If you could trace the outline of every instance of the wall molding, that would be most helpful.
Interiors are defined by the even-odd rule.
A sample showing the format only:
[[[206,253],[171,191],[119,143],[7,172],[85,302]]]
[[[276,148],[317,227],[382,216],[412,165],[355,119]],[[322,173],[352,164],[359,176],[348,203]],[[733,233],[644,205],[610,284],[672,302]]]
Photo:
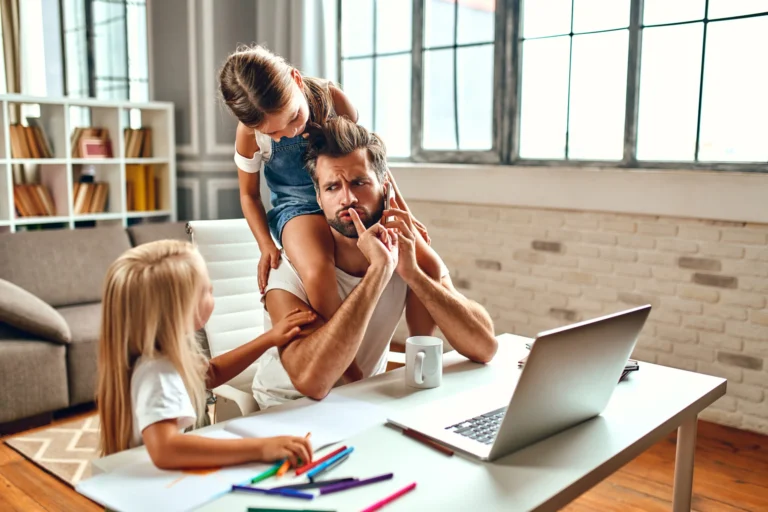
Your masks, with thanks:
[[[390,163],[391,168],[406,200],[412,200],[586,211],[601,211],[634,214],[763,223],[768,223],[766,192],[768,188],[768,174],[718,171],[634,170],[613,168],[559,167]]]
[[[220,144],[216,142],[215,131],[215,121],[217,101],[218,96],[213,88],[213,78],[206,76],[203,80],[205,104],[205,132],[206,154],[221,154],[234,155],[234,141],[230,144]],[[206,72],[213,73],[216,69],[214,58],[213,36],[214,32],[214,18],[213,0],[203,0],[202,8],[203,28],[202,40],[203,46],[203,67]]]
[[[189,220],[201,220],[200,187],[200,180],[196,178],[177,178],[177,188],[184,188],[191,191],[192,201],[192,219],[186,219]]]
[[[233,160],[221,161],[183,161],[177,161],[177,170],[181,172],[196,173],[229,173],[236,176],[237,168]]]
[[[218,200],[218,196],[217,192],[220,190],[229,190],[234,189],[239,190],[239,183],[237,178],[215,178],[206,181],[206,186],[208,197],[208,219],[213,220],[219,219]]]
[[[199,128],[200,120],[198,116],[199,93],[198,88],[198,83],[199,79],[198,74],[196,44],[197,46],[197,29],[196,0],[187,0],[187,15],[188,49],[189,71],[190,93],[190,144],[176,145],[176,153],[180,155],[195,155],[199,153]]]

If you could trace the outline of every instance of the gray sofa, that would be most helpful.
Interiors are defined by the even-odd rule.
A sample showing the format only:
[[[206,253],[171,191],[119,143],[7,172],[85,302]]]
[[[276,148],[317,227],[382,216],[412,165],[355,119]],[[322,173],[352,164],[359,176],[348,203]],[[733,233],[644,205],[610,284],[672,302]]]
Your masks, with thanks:
[[[185,223],[150,224],[128,227],[80,228],[72,230],[50,230],[0,235],[0,347],[0,435],[50,421],[54,412],[93,402],[95,395],[97,350],[100,324],[102,283],[109,265],[123,252],[133,246],[158,239],[173,238],[186,240]]]

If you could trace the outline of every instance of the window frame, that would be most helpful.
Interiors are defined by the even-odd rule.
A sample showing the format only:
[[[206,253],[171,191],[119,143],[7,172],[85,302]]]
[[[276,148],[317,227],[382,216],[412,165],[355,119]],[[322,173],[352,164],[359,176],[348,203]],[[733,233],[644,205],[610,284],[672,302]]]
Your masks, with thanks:
[[[768,161],[748,162],[703,162],[698,160],[701,125],[702,98],[708,24],[762,16],[768,16],[768,12],[709,19],[709,0],[704,0],[704,18],[695,20],[647,25],[642,24],[643,0],[630,0],[630,9],[626,100],[623,145],[623,158],[619,160],[543,159],[521,158],[519,154],[520,113],[522,64],[522,20],[521,11],[523,0],[496,0],[494,52],[494,82],[492,145],[491,150],[429,150],[422,147],[423,124],[424,44],[424,0],[413,0],[412,25],[411,157],[389,158],[394,162],[477,164],[490,164],[535,167],[586,167],[649,170],[705,170],[768,173]],[[637,148],[642,39],[644,28],[689,24],[703,23],[701,70],[699,78],[699,89],[695,159],[691,161],[658,161],[637,159]],[[337,0],[338,46],[338,66],[340,79],[343,84],[342,27],[343,16],[342,0]]]

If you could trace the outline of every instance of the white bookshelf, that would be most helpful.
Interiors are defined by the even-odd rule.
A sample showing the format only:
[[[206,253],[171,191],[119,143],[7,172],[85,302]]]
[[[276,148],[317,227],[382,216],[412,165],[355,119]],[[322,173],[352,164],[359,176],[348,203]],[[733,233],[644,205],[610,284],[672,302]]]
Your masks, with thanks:
[[[133,103],[128,101],[104,101],[82,98],[48,98],[9,94],[0,97],[0,233],[25,230],[38,225],[56,225],[62,228],[76,229],[84,222],[100,225],[119,224],[123,226],[144,222],[176,221],[176,176],[174,120],[173,104],[168,102]],[[51,144],[54,158],[22,159],[12,158],[10,131],[10,107],[14,105],[32,105],[32,110],[39,108],[40,115],[37,121]],[[14,206],[14,179],[13,170],[18,164],[28,169],[27,174],[36,174],[52,194],[56,209],[55,216],[29,217],[18,216]],[[152,165],[159,180],[158,209],[150,211],[127,211],[126,206],[126,165],[143,164]],[[95,168],[95,180],[110,183],[106,211],[102,213],[75,214],[73,208],[73,185],[85,164]],[[71,158],[70,137],[74,129],[80,126],[108,127],[114,158]],[[152,128],[152,158],[125,158],[124,128]],[[26,125],[26,116],[22,115],[21,123]],[[89,118],[89,122],[79,121]]]

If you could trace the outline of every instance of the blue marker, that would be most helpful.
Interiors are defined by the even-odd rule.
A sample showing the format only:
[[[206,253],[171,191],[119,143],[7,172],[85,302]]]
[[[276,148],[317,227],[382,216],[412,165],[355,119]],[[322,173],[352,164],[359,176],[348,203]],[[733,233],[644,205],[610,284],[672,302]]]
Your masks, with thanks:
[[[332,458],[326,461],[322,464],[311,470],[307,474],[308,478],[311,480],[317,475],[328,469],[332,465],[337,461],[348,456],[354,449],[354,447],[349,447]]]

